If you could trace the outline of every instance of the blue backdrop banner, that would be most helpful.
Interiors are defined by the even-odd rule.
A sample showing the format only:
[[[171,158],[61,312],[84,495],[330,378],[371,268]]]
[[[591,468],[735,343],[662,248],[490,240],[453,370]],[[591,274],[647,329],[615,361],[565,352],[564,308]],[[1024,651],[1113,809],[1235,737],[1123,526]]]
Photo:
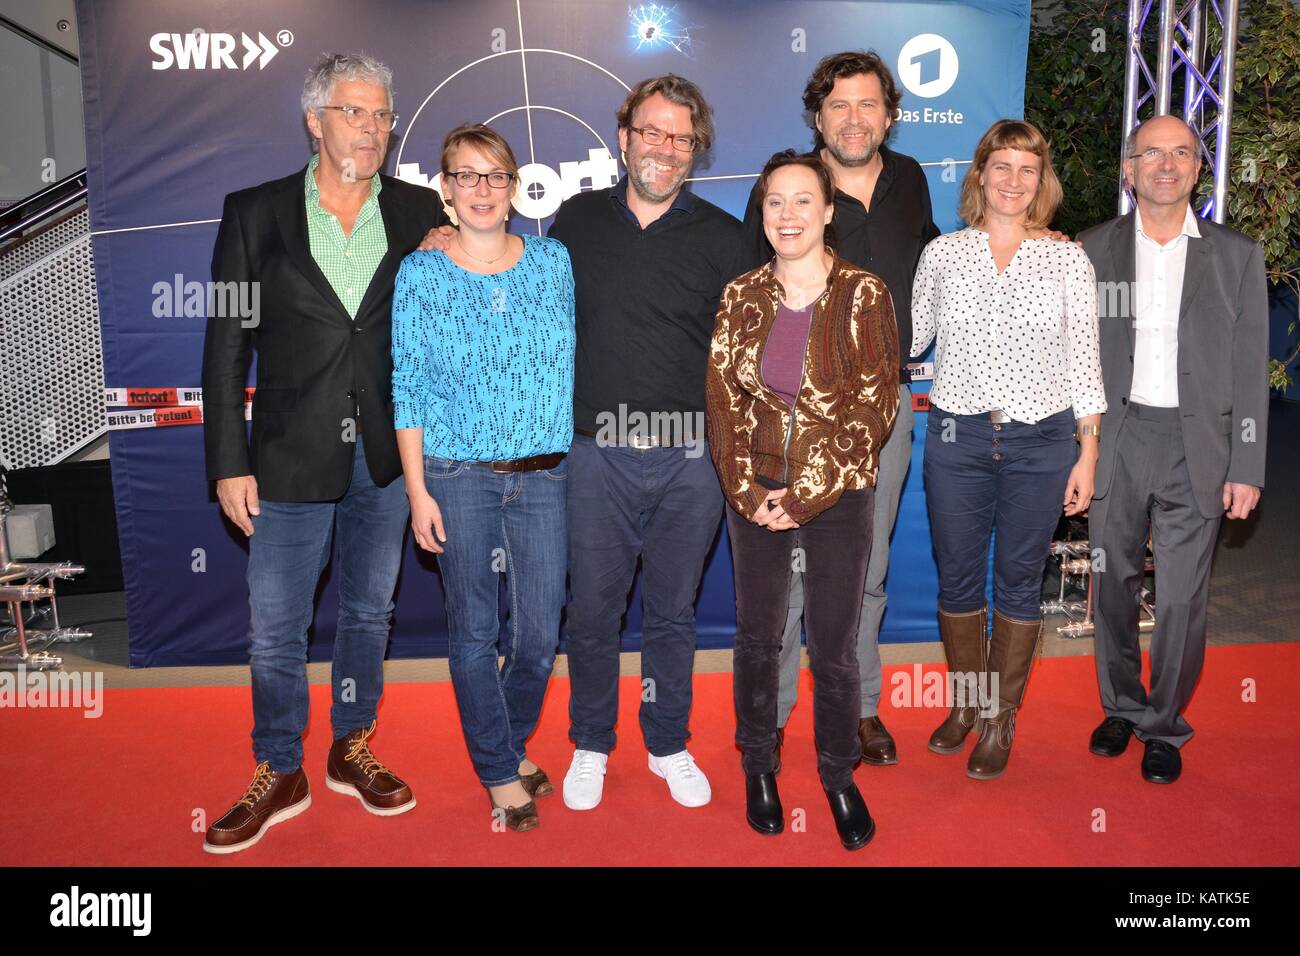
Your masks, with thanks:
[[[819,57],[841,49],[875,49],[895,70],[903,97],[889,145],[921,161],[929,179],[936,221],[944,232],[957,228],[957,191],[980,135],[998,117],[1022,117],[1030,2],[832,2],[828,0],[717,0],[659,5],[592,0],[115,0],[78,0],[92,221],[108,386],[135,389],[198,387],[205,318],[184,307],[186,283],[208,281],[216,226],[225,193],[301,170],[311,153],[299,100],[306,68],[324,51],[365,51],[392,67],[398,123],[385,171],[426,185],[437,171],[441,139],[458,122],[488,121],[507,137],[525,165],[512,230],[542,233],[565,196],[609,185],[621,174],[614,115],[630,85],[648,76],[674,71],[698,82],[716,111],[716,144],[688,187],[738,216],[762,162],[777,149],[812,146],[801,104],[802,88]],[[111,456],[127,592],[131,666],[246,662],[248,617],[243,536],[223,521],[206,480],[200,427],[153,427],[111,432]],[[936,582],[920,472],[926,423],[918,414],[914,458],[896,526],[882,641],[934,640]],[[416,552],[409,535],[389,654],[400,657],[444,655],[447,647],[441,588],[432,559]],[[699,602],[700,647],[729,647],[734,633],[734,597],[728,548],[722,531],[707,568]],[[328,570],[319,590],[311,657],[329,657],[338,605]],[[640,646],[639,596],[634,595],[624,634],[625,650]]]

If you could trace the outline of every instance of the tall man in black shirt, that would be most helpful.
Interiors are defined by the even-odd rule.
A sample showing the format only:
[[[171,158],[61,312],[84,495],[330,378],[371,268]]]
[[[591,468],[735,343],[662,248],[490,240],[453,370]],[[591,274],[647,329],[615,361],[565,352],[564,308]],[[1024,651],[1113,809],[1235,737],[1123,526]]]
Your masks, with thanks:
[[[900,409],[893,431],[881,453],[875,498],[874,533],[858,636],[858,660],[861,673],[862,705],[859,729],[864,761],[878,766],[897,763],[896,745],[877,714],[882,678],[877,636],[887,600],[884,585],[889,559],[889,542],[911,456],[913,424],[912,397],[905,370],[911,341],[911,295],[914,273],[923,247],[940,233],[932,218],[930,195],[924,173],[917,161],[884,145],[901,98],[890,70],[874,52],[843,52],[822,58],[802,93],[805,110],[815,118],[814,147],[831,170],[836,188],[832,232],[837,255],[882,277],[892,296],[900,346]],[[782,648],[777,767],[785,725],[796,700],[803,596],[801,574],[792,575],[789,615]],[[759,266],[774,254],[764,235],[761,199],[755,192],[749,199],[744,224],[744,251],[739,272]]]
[[[575,437],[569,454],[568,501],[571,600],[565,633],[571,682],[570,736],[577,750],[563,785],[565,804],[576,810],[592,809],[600,802],[607,758],[615,743],[620,656],[619,633],[638,559],[642,562],[643,619],[641,729],[649,754],[649,770],[667,781],[672,798],[686,806],[703,806],[712,798],[708,781],[686,749],[695,647],[695,601],[706,557],[720,523],[723,499],[704,439],[705,378],[709,345],[722,289],[733,278],[742,225],[734,217],[682,188],[697,153],[711,145],[712,113],[696,85],[674,74],[639,82],[618,112],[619,142],[628,174],[614,187],[576,195],[562,205],[549,232],[568,247],[576,283]]]

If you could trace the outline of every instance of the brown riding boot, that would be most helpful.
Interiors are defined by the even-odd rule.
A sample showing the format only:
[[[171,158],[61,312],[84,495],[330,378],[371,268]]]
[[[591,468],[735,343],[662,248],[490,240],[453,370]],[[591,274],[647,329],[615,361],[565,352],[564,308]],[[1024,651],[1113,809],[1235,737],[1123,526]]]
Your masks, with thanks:
[[[1002,775],[1008,762],[1015,728],[1014,723],[1015,714],[1023,699],[1032,662],[1043,628],[1042,620],[1020,621],[1004,617],[995,610],[988,668],[990,675],[997,675],[998,712],[994,717],[980,717],[978,723],[979,739],[968,760],[967,776],[978,779],[993,779]]]
[[[975,725],[979,711],[978,682],[987,665],[987,607],[976,611],[954,614],[939,610],[938,615],[940,632],[950,674],[975,674],[976,684],[975,692],[967,694],[964,702],[971,706],[958,706],[962,701],[956,698],[948,716],[931,736],[928,746],[931,751],[941,754],[957,753],[962,747],[966,737]]]

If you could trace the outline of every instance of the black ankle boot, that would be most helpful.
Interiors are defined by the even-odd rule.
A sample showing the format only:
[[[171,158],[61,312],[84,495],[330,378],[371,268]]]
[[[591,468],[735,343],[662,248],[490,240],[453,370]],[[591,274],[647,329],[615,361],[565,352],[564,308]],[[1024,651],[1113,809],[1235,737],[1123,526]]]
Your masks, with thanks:
[[[750,826],[759,833],[766,835],[780,834],[784,828],[784,816],[776,784],[775,773],[770,773],[746,775],[746,819]]]
[[[825,791],[827,796],[841,842],[846,849],[855,850],[866,846],[875,835],[876,826],[856,785],[852,783],[846,788],[837,792]]]

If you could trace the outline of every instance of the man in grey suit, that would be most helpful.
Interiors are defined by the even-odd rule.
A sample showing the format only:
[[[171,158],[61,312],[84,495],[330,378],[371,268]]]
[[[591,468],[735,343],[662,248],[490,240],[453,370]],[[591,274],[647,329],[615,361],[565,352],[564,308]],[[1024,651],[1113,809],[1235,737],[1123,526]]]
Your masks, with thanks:
[[[1264,481],[1267,416],[1267,300],[1262,248],[1235,230],[1196,218],[1189,203],[1201,167],[1197,139],[1185,121],[1166,115],[1144,123],[1128,138],[1124,168],[1127,185],[1136,196],[1136,211],[1090,229],[1080,237],[1094,267],[1099,285],[1101,361],[1109,411],[1103,416],[1095,495],[1090,511],[1090,541],[1094,554],[1096,664],[1105,719],[1092,735],[1090,751],[1101,756],[1119,756],[1134,733],[1145,745],[1141,775],[1152,783],[1174,783],[1181,771],[1180,748],[1193,734],[1182,714],[1197,682],[1203,664],[1211,557],[1222,517],[1244,519],[1257,504]],[[1156,567],[1156,625],[1152,636],[1150,692],[1141,685],[1138,609],[1149,524]]]

